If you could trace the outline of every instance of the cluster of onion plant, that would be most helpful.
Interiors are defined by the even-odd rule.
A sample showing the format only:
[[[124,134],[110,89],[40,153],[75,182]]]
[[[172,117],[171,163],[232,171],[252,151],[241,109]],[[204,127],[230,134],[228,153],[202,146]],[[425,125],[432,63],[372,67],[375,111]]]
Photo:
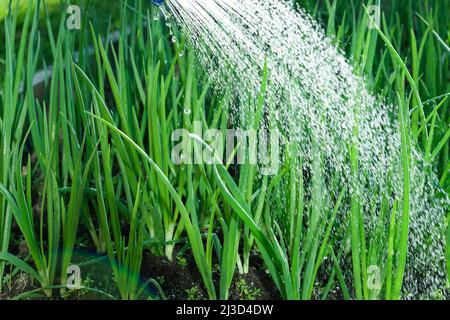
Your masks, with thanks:
[[[298,142],[286,138],[281,148],[283,162],[275,176],[260,175],[258,164],[232,165],[232,159],[206,164],[173,164],[171,157],[173,131],[182,128],[193,133],[195,123],[201,123],[202,130],[215,129],[225,135],[230,124],[253,129],[282,129],[276,115],[276,104],[267,93],[273,85],[267,63],[253,66],[260,71],[256,94],[241,103],[251,106],[246,118],[233,115],[227,90],[211,91],[209,77],[175,27],[144,1],[138,0],[121,5],[117,40],[112,42],[113,17],[105,23],[88,14],[84,16],[81,30],[71,31],[65,27],[67,17],[63,14],[55,26],[47,14],[44,19],[45,35],[39,29],[39,11],[31,4],[19,30],[14,11],[5,20],[5,75],[0,102],[1,131],[0,194],[0,287],[7,281],[6,270],[20,271],[30,274],[41,287],[18,297],[54,296],[56,288],[63,294],[67,291],[67,269],[72,264],[82,231],[88,234],[89,242],[98,253],[107,257],[121,299],[145,299],[145,281],[155,283],[153,279],[142,279],[141,268],[146,250],[174,261],[181,247],[190,249],[209,299],[228,299],[236,273],[249,273],[254,251],[261,257],[281,296],[286,299],[328,298],[336,287],[344,299],[400,299],[403,294],[410,225],[411,168],[415,168],[413,153],[416,143],[424,143],[427,163],[439,166],[441,186],[448,189],[448,141],[450,134],[446,122],[448,103],[445,96],[436,100],[430,111],[421,100],[422,91],[439,92],[419,84],[421,69],[436,53],[424,50],[426,42],[435,40],[433,48],[441,54],[447,49],[431,25],[424,23],[419,47],[412,32],[412,75],[396,49],[400,47],[385,18],[384,28],[367,29],[367,17],[363,7],[353,29],[352,56],[361,72],[374,73],[374,87],[380,87],[386,70],[395,70],[391,81],[382,89],[389,93],[395,85],[397,110],[396,128],[401,139],[398,162],[401,169],[401,190],[394,190],[399,199],[382,198],[381,203],[372,203],[372,211],[363,211],[360,197],[326,174],[327,159],[319,152],[321,141],[311,140],[312,159],[302,159]],[[327,1],[328,35],[336,34],[336,43],[343,43],[348,21],[336,28],[338,4]],[[28,257],[20,259],[10,252],[11,225],[15,222],[30,252]],[[52,68],[52,75],[44,85],[44,95],[35,93],[33,77],[44,58]],[[359,144],[348,145],[352,181],[358,184]],[[371,265],[380,266],[379,285],[373,287],[369,271]],[[195,146],[211,148],[205,141],[193,134],[189,136]],[[387,48],[377,62],[378,38]],[[361,129],[356,123],[352,128],[355,142]],[[108,296],[112,296],[95,288],[84,288]],[[405,79],[410,83],[412,94],[405,87]],[[48,50],[42,47],[44,41],[50,43]],[[220,273],[216,282],[214,272]]]

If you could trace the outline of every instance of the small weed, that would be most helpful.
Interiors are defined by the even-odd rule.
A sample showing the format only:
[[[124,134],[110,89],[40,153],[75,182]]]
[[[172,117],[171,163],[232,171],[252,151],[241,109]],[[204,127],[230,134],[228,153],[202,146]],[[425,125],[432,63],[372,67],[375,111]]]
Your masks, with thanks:
[[[251,300],[256,300],[260,297],[261,293],[261,289],[252,287],[253,286],[248,285],[245,279],[241,278],[236,283],[236,285],[240,301],[241,300],[248,300],[253,301]]]

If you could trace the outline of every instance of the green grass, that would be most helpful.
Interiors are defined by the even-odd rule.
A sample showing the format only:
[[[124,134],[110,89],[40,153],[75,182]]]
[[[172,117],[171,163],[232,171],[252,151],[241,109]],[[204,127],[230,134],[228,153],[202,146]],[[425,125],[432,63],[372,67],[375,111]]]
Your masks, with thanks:
[[[97,253],[107,257],[118,292],[116,299],[147,299],[141,277],[142,257],[146,250],[174,261],[177,249],[185,247],[191,253],[202,280],[200,285],[210,299],[228,299],[236,272],[248,274],[255,250],[262,260],[283,299],[327,299],[336,288],[343,299],[401,299],[406,260],[410,219],[411,149],[417,145],[425,156],[425,169],[437,172],[441,187],[450,194],[449,159],[450,118],[449,107],[450,80],[448,76],[450,57],[449,3],[445,1],[395,1],[383,7],[382,26],[372,30],[367,28],[368,19],[361,1],[296,1],[324,22],[327,32],[352,60],[357,71],[365,74],[372,89],[398,106],[398,129],[402,139],[401,164],[403,187],[401,199],[387,199],[373,212],[364,212],[357,195],[343,187],[338,195],[325,194],[325,185],[338,183],[325,178],[325,160],[319,156],[306,174],[301,159],[295,156],[298,145],[286,144],[281,147],[284,160],[277,175],[260,177],[257,166],[247,164],[234,169],[232,164],[173,164],[170,158],[174,143],[170,136],[175,129],[183,128],[192,132],[196,123],[200,123],[203,131],[217,129],[224,133],[235,119],[228,114],[227,98],[211,91],[208,76],[196,62],[193,50],[184,44],[183,37],[175,30],[178,42],[171,42],[165,22],[154,19],[154,9],[144,1],[138,0],[102,19],[89,14],[84,17],[82,30],[72,33],[65,28],[65,15],[47,13],[41,19],[31,5],[23,15],[12,14],[5,19],[0,34],[5,37],[5,47],[0,50],[0,70],[4,74],[0,100],[0,261],[0,290],[11,279],[9,270],[14,269],[30,274],[41,287],[17,297],[26,298],[42,291],[48,299],[66,292],[67,268],[74,260],[74,252],[83,237]],[[266,99],[268,68],[263,67],[259,96],[250,98],[254,121],[246,126],[259,130],[262,117],[274,117],[273,104]],[[43,97],[37,96],[32,87],[33,74],[43,65],[53,65],[53,75],[46,85]],[[24,237],[30,255],[22,260],[11,252],[13,237]],[[354,187],[358,184],[358,147],[356,142],[348,147]],[[378,265],[381,270],[381,289],[370,287],[369,265]],[[193,135],[180,137],[192,146],[212,151],[206,142]],[[367,235],[365,218],[369,213],[380,217],[373,234]],[[120,30],[119,42],[105,42],[107,31]],[[348,211],[350,223],[342,223],[338,212]],[[450,276],[450,245],[447,245],[447,268]],[[216,262],[220,265],[218,281],[214,280]],[[358,140],[359,128],[354,126],[354,140]],[[450,229],[447,222],[447,243],[450,243]],[[11,229],[14,220],[20,231]],[[348,271],[343,261],[352,263]]]
[[[26,15],[26,11],[28,10],[28,0],[14,0],[11,2],[11,6],[13,10],[17,10],[17,14],[19,18],[19,19],[23,19]],[[0,2],[0,21],[4,22],[3,21],[8,14],[9,10],[10,1],[8,0],[4,0]],[[50,8],[54,10],[60,3],[60,1],[56,0],[48,0],[50,1],[46,1],[46,3],[49,7]],[[34,0],[34,4],[38,3],[36,2],[38,1]]]

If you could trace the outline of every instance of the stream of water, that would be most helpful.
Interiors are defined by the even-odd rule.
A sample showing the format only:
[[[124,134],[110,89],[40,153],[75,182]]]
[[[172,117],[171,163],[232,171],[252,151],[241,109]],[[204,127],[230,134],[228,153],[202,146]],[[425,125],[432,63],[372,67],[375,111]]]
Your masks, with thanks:
[[[357,74],[343,53],[333,45],[332,41],[317,22],[301,9],[294,10],[288,1],[236,0],[169,0],[164,10],[166,15],[172,16],[194,50],[199,63],[206,71],[216,91],[230,95],[230,112],[241,118],[252,114],[247,97],[257,95],[261,85],[261,74],[265,61],[269,70],[266,103],[274,106],[275,116],[263,125],[271,126],[275,120],[290,144],[295,142],[305,170],[309,171],[318,151],[325,164],[325,180],[339,183],[323,183],[327,193],[336,196],[344,186],[358,196],[366,219],[368,238],[379,217],[372,214],[374,206],[385,196],[401,200],[403,181],[401,162],[401,142],[397,119],[398,107],[382,100],[368,90],[363,77]],[[405,296],[429,297],[445,284],[444,235],[444,220],[443,203],[436,199],[437,185],[434,177],[424,173],[421,153],[413,148],[410,172],[411,178],[411,211],[409,248],[404,290]],[[359,155],[358,182],[356,186],[352,183],[351,166],[349,159],[349,151],[352,141],[357,143]],[[342,210],[341,219],[348,219],[348,207]],[[356,124],[360,130],[355,141],[354,129]]]

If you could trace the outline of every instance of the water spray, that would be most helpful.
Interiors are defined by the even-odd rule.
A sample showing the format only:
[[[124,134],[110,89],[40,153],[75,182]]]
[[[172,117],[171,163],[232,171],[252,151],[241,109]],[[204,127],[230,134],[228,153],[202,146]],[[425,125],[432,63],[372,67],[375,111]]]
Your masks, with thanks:
[[[354,71],[351,65],[314,20],[299,7],[295,12],[286,1],[247,0],[243,1],[217,0],[171,0],[167,4],[190,46],[195,49],[195,55],[217,91],[228,93],[231,87],[230,115],[240,122],[251,123],[252,109],[241,101],[248,101],[248,96],[257,96],[261,85],[261,66],[267,64],[269,86],[265,94],[267,101],[273,101],[273,117],[291,144],[296,146],[298,155],[306,172],[313,170],[317,158],[326,160],[324,171],[328,181],[337,181],[335,185],[323,183],[322,187],[328,197],[339,194],[343,186],[347,187],[364,212],[373,213],[374,204],[382,203],[386,199],[402,201],[403,179],[400,160],[401,140],[396,121],[391,121],[390,114],[396,114],[397,107],[387,103],[370,92],[365,85],[364,79]],[[443,258],[443,232],[444,214],[441,204],[432,197],[435,192],[435,177],[423,174],[419,164],[424,161],[415,149],[412,154],[414,164],[411,169],[411,217],[408,250],[414,258],[408,261],[404,283],[405,292],[418,296],[428,296],[445,285]],[[364,223],[368,234],[372,234],[379,223],[380,216],[366,215]],[[348,146],[354,144],[358,147],[358,171],[354,170],[350,161]],[[344,224],[347,216],[344,208],[337,219]],[[274,123],[267,123],[262,126],[270,127]],[[392,178],[386,183],[386,174]],[[354,128],[359,128],[356,135]],[[330,197],[328,203],[334,202]]]

